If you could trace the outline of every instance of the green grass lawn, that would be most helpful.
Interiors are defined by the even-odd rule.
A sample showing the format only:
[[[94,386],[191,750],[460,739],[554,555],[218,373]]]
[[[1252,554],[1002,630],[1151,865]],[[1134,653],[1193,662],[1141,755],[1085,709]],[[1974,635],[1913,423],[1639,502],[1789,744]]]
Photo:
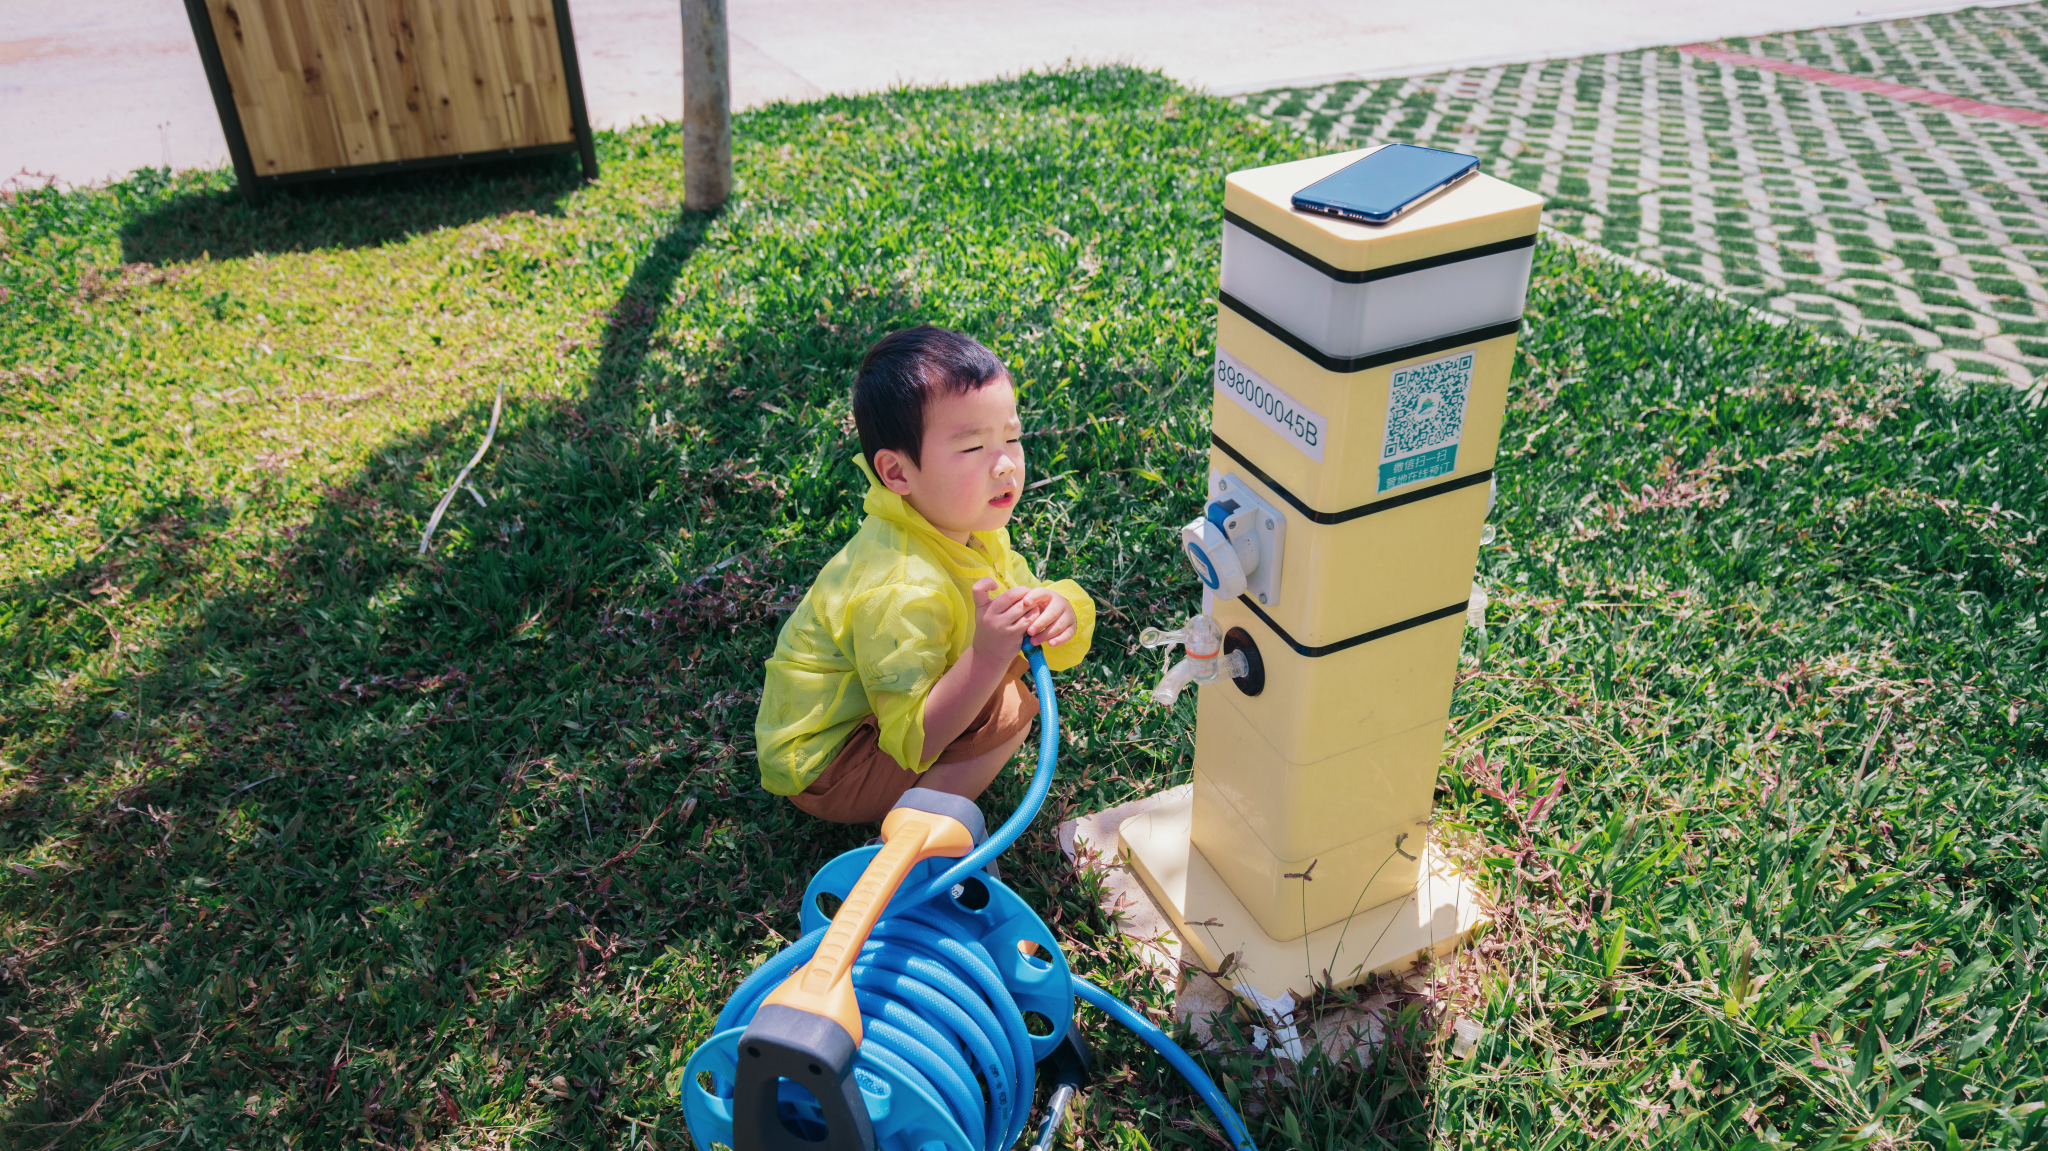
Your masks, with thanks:
[[[813,869],[869,832],[816,825],[758,789],[750,737],[760,668],[783,614],[859,519],[847,387],[861,351],[884,330],[928,320],[977,333],[1014,365],[1039,478],[1013,529],[1041,572],[1078,577],[1103,608],[1095,656],[1063,680],[1063,778],[1007,871],[1063,938],[1076,967],[1165,1013],[1169,1002],[1051,845],[1054,821],[1184,781],[1193,703],[1162,713],[1141,698],[1160,663],[1134,637],[1194,606],[1171,529],[1195,514],[1204,464],[1223,173],[1300,156],[1311,146],[1153,76],[1116,69],[756,111],[737,122],[737,196],[716,218],[681,212],[678,133],[661,125],[601,137],[602,183],[550,164],[308,190],[244,208],[223,173],[141,174],[104,190],[17,192],[0,204],[0,914],[0,1145],[25,1148],[685,1146],[673,1092],[683,1061],[739,979],[796,933],[796,900]],[[1437,829],[1499,901],[1498,924],[1423,991],[1398,995],[1386,1057],[1277,1080],[1250,1045],[1209,1055],[1268,1147],[2023,1147],[2048,1133],[2042,854],[2048,847],[2044,417],[2001,389],[1927,380],[1884,358],[1542,246],[1500,463],[1499,540],[1482,555],[1488,626],[1470,631]],[[1085,1147],[1216,1146],[1208,1118],[1159,1062],[1085,1012],[1104,1072],[1071,1133]],[[501,383],[505,426],[421,558],[425,517],[476,446]],[[1487,1028],[1469,1056],[1450,1055],[1457,1017]],[[1008,779],[984,806],[1006,813],[1022,786]]]

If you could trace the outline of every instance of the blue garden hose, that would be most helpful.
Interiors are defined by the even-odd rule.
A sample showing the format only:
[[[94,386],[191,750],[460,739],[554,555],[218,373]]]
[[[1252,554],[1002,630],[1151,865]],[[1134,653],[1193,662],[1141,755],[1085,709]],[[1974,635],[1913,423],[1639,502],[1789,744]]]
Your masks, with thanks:
[[[1238,1151],[1257,1151],[1242,1119],[1196,1061],[1136,1009],[1070,971],[1045,925],[1012,891],[982,870],[1026,831],[1049,793],[1057,757],[1058,713],[1050,670],[1040,649],[1024,644],[1040,703],[1040,743],[1037,765],[1025,797],[1010,818],[964,858],[928,860],[907,880],[863,946],[852,973],[863,1029],[853,1073],[870,1119],[872,1145],[890,1151],[927,1151],[938,1146],[968,1151],[1005,1151],[1016,1143],[1029,1118],[1037,1063],[1061,1043],[1071,1022],[1073,998],[1089,1002],[1138,1035],[1184,1077],[1211,1110]],[[816,953],[828,921],[813,893],[845,888],[878,849],[870,846],[840,856],[814,877],[804,903],[806,934],[756,969],[735,992],[718,1017],[713,1036],[691,1054],[681,1089],[689,1126],[699,1151],[733,1144],[732,1081],[738,1039],[770,993]],[[792,1083],[779,1111],[795,1144],[824,1142],[828,1131],[813,1095]],[[1028,1012],[1050,1029],[1035,1035]]]
[[[1092,983],[1073,975],[1071,981],[1076,997],[1085,1000],[1136,1034],[1164,1058],[1192,1086],[1221,1124],[1234,1145],[1244,1151],[1256,1151],[1248,1129],[1222,1092],[1194,1060],[1165,1033],[1129,1004]]]

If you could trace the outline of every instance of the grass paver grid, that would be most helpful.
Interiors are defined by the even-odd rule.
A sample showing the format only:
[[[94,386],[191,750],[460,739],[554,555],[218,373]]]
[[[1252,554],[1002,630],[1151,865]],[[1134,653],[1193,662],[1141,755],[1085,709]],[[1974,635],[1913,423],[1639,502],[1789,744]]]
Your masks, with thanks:
[[[2048,34],[2038,4],[2005,8],[1981,8],[1917,18],[1748,38],[1733,38],[1717,43],[1733,51],[1796,62],[1856,75],[1872,76],[1991,103],[2048,112]]]
[[[1004,869],[1081,970],[1165,1020],[1172,999],[1053,845],[1054,822],[1186,781],[1195,700],[1164,711],[1144,700],[1162,665],[1136,632],[1196,606],[1175,539],[1203,495],[1223,174],[1303,156],[1313,146],[1155,76],[1109,68],[757,111],[737,123],[735,202],[715,219],[680,211],[680,132],[671,124],[600,135],[605,180],[581,187],[569,162],[300,190],[248,209],[225,172],[145,173],[107,188],[0,199],[0,1138],[10,1149],[680,1147],[682,1063],[743,975],[796,933],[803,882],[870,829],[823,827],[759,790],[750,735],[761,666],[789,604],[859,522],[847,379],[880,331],[931,320],[985,337],[1017,374],[1035,487],[1013,527],[1038,570],[1080,577],[1102,607],[1094,654],[1059,683],[1065,725],[1059,783]],[[2048,418],[2005,384],[1930,379],[1871,342],[1840,343],[1543,241],[1500,447],[1499,538],[1481,554],[1485,624],[1468,629],[1434,835],[1484,877],[1497,925],[1421,993],[1382,983],[1361,993],[1394,1040],[1372,1064],[1316,1064],[1285,1077],[1243,1031],[1205,1059],[1268,1148],[2025,1148],[2048,1137],[2048,766],[2048,476],[2036,465]],[[1085,1094],[1068,1147],[1213,1148],[1215,1132],[1181,1083],[1123,1033],[1083,1012],[1104,1080]],[[502,379],[506,423],[422,559],[421,525],[475,447]],[[1458,1014],[1484,1028],[1464,1058],[1450,1042]],[[1009,775],[985,804],[1008,812],[1023,788]]]
[[[2048,368],[2048,131],[1942,111],[1662,49],[1407,78],[1272,91],[1242,98],[1248,108],[1322,141],[1408,142],[1472,152],[1491,173],[1547,195],[1551,225],[1760,306],[1801,317],[1839,334],[1859,333],[1920,350],[1927,366],[2034,387]],[[2037,90],[2048,7],[2033,5],[1726,43],[1727,48],[2023,106],[2048,107]]]

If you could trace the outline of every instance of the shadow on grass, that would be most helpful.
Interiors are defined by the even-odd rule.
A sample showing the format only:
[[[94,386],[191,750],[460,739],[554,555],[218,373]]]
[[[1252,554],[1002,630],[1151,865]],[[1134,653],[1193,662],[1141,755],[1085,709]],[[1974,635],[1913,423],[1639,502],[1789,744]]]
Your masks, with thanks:
[[[1,717],[0,848],[36,874],[0,868],[0,1020],[4,1146],[412,1146],[439,1138],[470,1143],[683,1141],[665,1074],[703,1036],[733,985],[794,929],[801,886],[820,863],[870,831],[820,826],[758,788],[750,730],[761,665],[787,605],[860,518],[843,390],[861,351],[881,331],[928,319],[984,334],[1018,369],[1046,476],[1015,524],[1041,574],[1085,572],[1104,615],[1095,655],[1060,686],[1068,745],[1055,812],[1099,809],[1185,779],[1189,713],[1140,707],[1133,685],[1158,671],[1129,641],[1138,626],[1184,612],[1193,598],[1178,567],[1157,562],[1199,500],[1221,173],[1290,157],[1293,144],[1245,126],[1241,110],[1131,70],[1103,68],[959,92],[906,93],[749,115],[750,195],[719,223],[684,215],[657,229],[633,206],[578,227],[579,254],[623,280],[580,396],[515,407],[476,480],[490,506],[460,497],[425,560],[414,557],[419,520],[475,445],[485,407],[385,443],[273,547],[218,530],[225,510],[198,496],[148,509],[101,554],[14,596],[12,687],[84,664],[87,674],[20,693],[48,701],[37,713]],[[392,205],[350,192],[270,204],[243,234],[239,204],[195,201],[130,226],[124,260],[380,242],[492,210],[555,210],[563,183],[400,192]],[[1045,835],[1035,833],[1004,866],[1078,957],[1157,1009],[1166,993],[1140,974]],[[1186,1100],[1131,1039],[1095,1023],[1100,1052],[1146,1078],[1092,1104],[1094,1132],[1182,1113]],[[111,596],[160,597],[186,624],[162,638],[117,633]],[[203,592],[207,554],[233,551],[247,577]],[[1404,1082],[1388,1123],[1410,1123],[1421,1095]],[[983,807],[1010,811],[1022,781],[1005,776]],[[1230,1072],[1247,1082],[1272,1059],[1248,1052]]]
[[[648,607],[619,607],[620,591],[648,581],[649,541],[673,525],[648,520],[647,485],[665,475],[688,495],[667,510],[731,526],[762,522],[780,493],[742,467],[690,468],[669,435],[634,425],[649,342],[711,220],[684,212],[647,252],[610,312],[598,365],[578,401],[511,412],[492,455],[496,502],[460,529],[452,516],[425,560],[391,527],[417,499],[421,467],[475,438],[482,410],[385,445],[279,550],[270,579],[210,598],[196,627],[142,652],[87,607],[60,641],[96,645],[113,690],[12,720],[38,770],[0,799],[0,850],[49,844],[66,862],[0,881],[13,929],[0,946],[0,1015],[51,1020],[53,1028],[6,1027],[15,1102],[0,1121],[10,1147],[85,1145],[110,1135],[278,1146],[287,1134],[403,1147],[464,1123],[531,1125],[534,1100],[555,1112],[555,1131],[579,1146],[627,1132],[616,1110],[658,1115],[659,1082],[620,1083],[621,1070],[676,1034],[675,1005],[618,992],[613,963],[644,965],[678,935],[757,939],[769,913],[793,911],[805,875],[857,833],[817,827],[758,789],[751,758],[751,698],[784,601],[798,594],[751,557],[682,583]],[[260,216],[243,249],[395,239],[418,227],[553,202],[570,182],[519,178],[381,197],[365,188],[263,208],[186,203],[136,225],[134,233],[205,246],[202,227]],[[224,508],[197,498],[153,507],[123,532],[133,595],[152,595],[195,573],[182,557],[226,518]],[[52,610],[91,603],[109,556],[9,595]],[[43,652],[16,651],[16,667],[43,666]],[[358,219],[322,222],[339,205],[363,210]],[[139,241],[130,258],[171,258]]]
[[[133,219],[119,230],[123,261],[163,265],[193,261],[205,256],[217,259],[245,257],[256,253],[378,246],[421,233],[521,211],[557,215],[562,200],[581,185],[580,168],[573,157],[545,156],[468,166],[287,186],[271,191],[260,205],[250,206],[230,187],[189,192]]]

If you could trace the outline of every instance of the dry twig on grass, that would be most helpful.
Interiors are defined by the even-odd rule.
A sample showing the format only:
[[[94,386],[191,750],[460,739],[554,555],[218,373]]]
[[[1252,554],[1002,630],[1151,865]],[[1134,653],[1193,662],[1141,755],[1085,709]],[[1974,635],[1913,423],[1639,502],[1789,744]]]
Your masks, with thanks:
[[[504,394],[504,382],[502,376],[498,383],[491,417],[485,437],[474,454],[457,476],[437,505],[423,533],[418,553],[421,557],[427,553],[431,539],[449,505],[459,490],[463,488],[472,469],[480,462],[493,441],[500,419]],[[479,503],[483,504],[481,497],[477,496]]]

